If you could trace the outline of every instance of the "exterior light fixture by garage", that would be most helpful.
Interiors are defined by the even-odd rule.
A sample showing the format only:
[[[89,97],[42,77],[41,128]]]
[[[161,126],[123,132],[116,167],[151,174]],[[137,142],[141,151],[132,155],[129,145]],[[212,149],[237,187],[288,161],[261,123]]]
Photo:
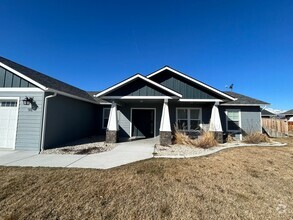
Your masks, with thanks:
[[[26,97],[26,98],[22,100],[24,105],[29,105],[33,103],[34,99],[33,97]]]

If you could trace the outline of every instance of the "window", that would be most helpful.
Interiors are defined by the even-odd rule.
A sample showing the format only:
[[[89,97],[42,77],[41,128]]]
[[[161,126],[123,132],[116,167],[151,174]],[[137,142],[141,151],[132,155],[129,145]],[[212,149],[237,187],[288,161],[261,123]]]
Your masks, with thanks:
[[[17,102],[15,101],[5,101],[1,102],[1,105],[0,106],[3,107],[16,107],[17,106]]]
[[[227,109],[226,112],[226,121],[227,131],[240,131],[240,110],[238,109]]]
[[[108,124],[109,116],[110,112],[110,108],[104,108],[103,111],[103,123],[102,121],[103,125],[102,123],[102,128],[106,129]]]
[[[192,131],[193,130],[200,130],[201,124],[201,109],[199,108],[177,108],[177,113],[176,111],[177,119],[177,124],[179,129],[182,130]]]

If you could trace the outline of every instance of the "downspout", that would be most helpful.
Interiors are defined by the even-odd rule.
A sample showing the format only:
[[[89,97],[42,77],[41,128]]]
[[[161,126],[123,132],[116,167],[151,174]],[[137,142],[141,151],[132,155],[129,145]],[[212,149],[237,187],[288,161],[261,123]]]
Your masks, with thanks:
[[[43,119],[42,129],[41,142],[41,151],[45,150],[44,149],[45,133],[46,126],[47,110],[47,103],[49,98],[51,98],[56,97],[57,93],[55,91],[54,94],[50,95],[46,97],[45,98],[44,106]]]

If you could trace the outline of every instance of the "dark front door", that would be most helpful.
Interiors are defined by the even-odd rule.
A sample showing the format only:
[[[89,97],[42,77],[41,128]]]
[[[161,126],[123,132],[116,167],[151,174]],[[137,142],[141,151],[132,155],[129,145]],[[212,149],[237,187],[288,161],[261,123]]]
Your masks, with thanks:
[[[146,138],[150,137],[154,137],[154,110],[152,109],[133,109],[132,112],[132,136],[135,137],[146,137]]]

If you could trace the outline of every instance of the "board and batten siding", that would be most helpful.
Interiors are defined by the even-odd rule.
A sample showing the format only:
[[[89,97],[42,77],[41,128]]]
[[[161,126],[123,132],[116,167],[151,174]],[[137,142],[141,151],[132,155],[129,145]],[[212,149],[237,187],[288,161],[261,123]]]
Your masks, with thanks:
[[[34,150],[39,151],[40,147],[42,127],[43,108],[44,96],[44,92],[40,90],[40,91],[30,91],[25,92],[19,91],[11,91],[7,92],[3,91],[0,92],[0,97],[10,97],[12,98],[19,97],[18,121],[17,122],[16,138],[15,149],[18,150]],[[37,108],[33,110],[30,105],[23,105],[22,100],[26,97],[33,97]]]
[[[168,70],[165,70],[159,74],[152,76],[150,79],[164,86],[177,92],[181,94],[183,99],[213,99],[222,98],[215,94],[212,94],[212,92],[207,90],[207,89],[196,84],[191,82],[191,81],[179,76]]]
[[[170,94],[162,89],[155,86],[141,79],[137,79],[127,84],[127,86],[124,86],[115,90],[115,91],[109,93],[107,96],[165,96],[165,95],[169,96]]]

